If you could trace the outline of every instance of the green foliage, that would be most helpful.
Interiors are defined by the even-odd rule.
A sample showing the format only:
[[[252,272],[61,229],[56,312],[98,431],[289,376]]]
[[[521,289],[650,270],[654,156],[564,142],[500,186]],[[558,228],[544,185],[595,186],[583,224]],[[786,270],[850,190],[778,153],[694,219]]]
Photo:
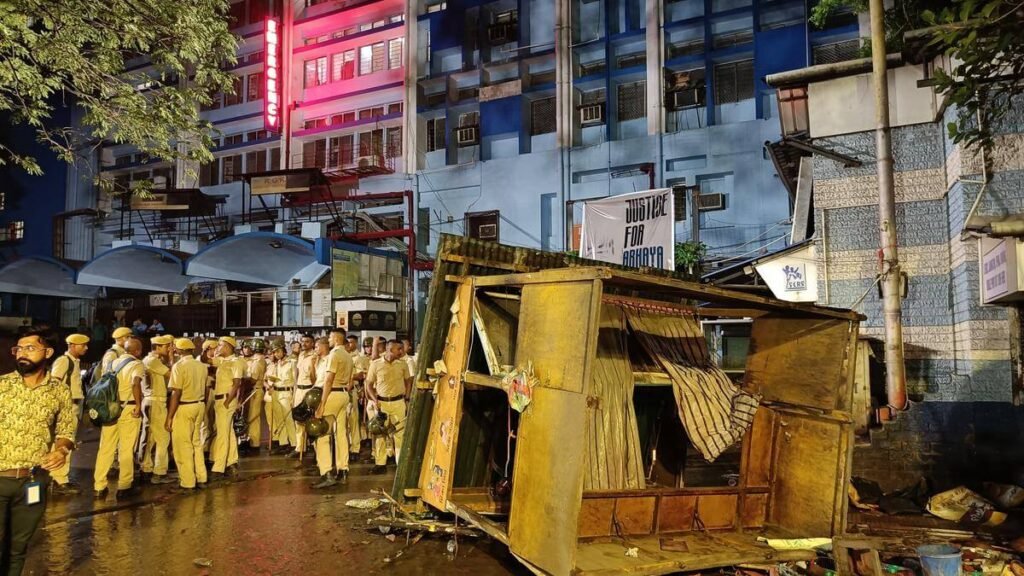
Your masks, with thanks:
[[[692,275],[699,276],[702,268],[702,262],[706,255],[707,251],[707,245],[702,242],[696,242],[688,241],[675,243],[675,262],[677,271],[681,271],[686,272]]]
[[[952,70],[935,70],[935,90],[946,97],[949,103],[956,106],[957,120],[948,124],[947,128],[952,139],[967,146],[978,145],[987,149],[993,146],[993,130],[1011,109],[1011,97],[1019,91],[1024,74],[1024,2],[1009,0],[991,0],[984,2],[973,0],[958,0],[955,4],[936,12],[926,11],[921,16],[930,26],[929,48],[952,58]]]
[[[234,63],[237,39],[228,29],[228,0],[60,0],[7,0],[0,3],[0,113],[6,113],[14,123],[33,126],[39,139],[66,162],[74,162],[104,141],[135,146],[141,153],[167,160],[184,157],[197,161],[211,160],[212,126],[199,118],[199,106],[210,102],[213,94],[232,91],[232,75],[221,67]],[[41,171],[34,158],[18,154],[0,141],[0,165],[11,163],[35,175]],[[49,120],[55,106],[73,105],[83,127],[53,126]],[[152,67],[131,70],[141,54],[148,54]],[[187,151],[177,149],[178,142],[191,143]]]

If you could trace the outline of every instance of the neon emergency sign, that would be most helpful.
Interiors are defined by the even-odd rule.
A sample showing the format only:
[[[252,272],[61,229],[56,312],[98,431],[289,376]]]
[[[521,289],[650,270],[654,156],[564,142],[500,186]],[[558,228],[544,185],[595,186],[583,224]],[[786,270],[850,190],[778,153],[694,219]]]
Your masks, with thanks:
[[[280,47],[279,26],[278,21],[274,18],[267,18],[265,25],[265,55],[264,76],[266,84],[265,88],[264,107],[265,129],[269,132],[279,132],[281,124],[280,83],[281,72],[279,51]]]

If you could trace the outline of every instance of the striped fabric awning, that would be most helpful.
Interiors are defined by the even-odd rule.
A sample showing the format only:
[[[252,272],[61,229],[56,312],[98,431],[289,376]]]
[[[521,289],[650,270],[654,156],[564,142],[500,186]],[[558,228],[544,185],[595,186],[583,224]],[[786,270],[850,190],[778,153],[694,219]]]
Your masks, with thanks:
[[[760,399],[736,386],[723,371],[711,362],[704,337],[696,320],[689,316],[668,316],[625,307],[628,321],[641,344],[667,373],[672,381],[679,416],[691,441],[708,462],[712,462],[727,449],[740,440],[751,425]]]

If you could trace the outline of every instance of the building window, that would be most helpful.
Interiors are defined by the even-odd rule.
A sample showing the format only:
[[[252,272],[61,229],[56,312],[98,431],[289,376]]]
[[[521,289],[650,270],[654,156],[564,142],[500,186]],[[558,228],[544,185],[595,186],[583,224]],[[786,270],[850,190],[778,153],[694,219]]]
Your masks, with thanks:
[[[324,168],[326,165],[327,139],[321,139],[303,143],[303,168]]]
[[[402,127],[393,127],[391,128],[387,128],[386,138],[387,144],[387,151],[386,156],[392,158],[401,157],[403,145],[402,132]]]
[[[348,50],[344,52],[332,55],[332,81],[337,81],[350,79],[355,77],[355,50]]]
[[[396,38],[388,41],[388,57],[389,61],[388,66],[391,70],[403,67],[403,48],[404,38]]]
[[[426,127],[427,129],[427,140],[426,144],[427,152],[431,152],[445,149],[445,124],[446,120],[443,116],[439,118],[428,119]]]
[[[244,91],[243,84],[243,78],[240,76],[234,76],[232,82],[232,89],[230,93],[224,93],[224,107],[235,105],[241,103]]]
[[[237,134],[229,135],[224,137],[224,146],[242,144],[244,135],[241,133]]]
[[[717,105],[734,103],[754,98],[754,79],[753,60],[745,60],[738,62],[719,64],[714,67],[715,101]]]
[[[341,166],[342,167],[350,165],[354,162],[354,135],[349,134],[338,137],[334,137],[330,139],[330,152],[328,160],[328,167],[332,168]]]
[[[232,28],[242,26],[246,23],[245,14],[245,10],[246,4],[245,0],[231,4],[229,10],[229,18],[230,22],[229,26]]]
[[[465,233],[468,237],[481,240],[499,241],[499,228],[500,212],[495,210],[486,212],[465,213]]]
[[[314,87],[328,83],[328,67],[327,56],[322,57],[311,60],[305,62],[305,88]]]
[[[246,141],[251,142],[263,140],[268,138],[268,134],[266,130],[257,130],[255,131],[251,131],[246,134]]]
[[[201,187],[208,186],[214,186],[220,184],[219,171],[219,162],[215,160],[211,162],[200,166],[200,175],[199,184]]]
[[[219,109],[221,106],[221,100],[223,96],[222,94],[218,92],[211,95],[209,103],[205,103],[200,106],[201,111],[209,111]]]
[[[248,152],[246,155],[246,172],[251,174],[266,171],[266,150],[258,150],[260,151]]]
[[[247,80],[247,96],[246,101],[249,102],[261,99],[263,98],[263,75],[262,71],[257,73],[249,74]]]
[[[270,150],[270,170],[279,170],[281,167],[281,149],[276,147],[271,149]]]
[[[248,23],[253,24],[263,22],[267,14],[266,8],[267,4],[266,0],[251,0],[249,3],[249,14]]]
[[[242,156],[240,155],[222,157],[223,166],[222,171],[224,184],[240,180],[243,173],[242,162]]]
[[[398,114],[402,114],[403,110],[403,103],[398,102],[396,103],[392,103],[388,105],[387,110],[387,115]]]
[[[646,81],[638,81],[640,82],[623,83],[618,86],[617,97],[617,117],[619,121],[624,121],[633,120],[646,117],[646,113],[645,109],[646,105]]]
[[[368,46],[364,46],[360,48],[359,59],[359,74],[364,75],[385,70],[385,44],[381,42]]]
[[[556,102],[554,97],[549,98],[536,99],[531,102],[531,117],[530,131],[531,135],[537,135],[556,132]]]

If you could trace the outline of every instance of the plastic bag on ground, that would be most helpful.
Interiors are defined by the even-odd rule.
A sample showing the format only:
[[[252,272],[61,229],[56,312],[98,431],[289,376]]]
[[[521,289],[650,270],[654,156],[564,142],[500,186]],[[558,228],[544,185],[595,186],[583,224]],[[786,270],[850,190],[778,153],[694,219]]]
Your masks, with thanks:
[[[996,510],[993,504],[976,493],[963,486],[934,495],[929,499],[927,507],[928,512],[940,518],[969,525],[985,525],[994,526],[1002,524],[1006,519],[1007,515]]]

